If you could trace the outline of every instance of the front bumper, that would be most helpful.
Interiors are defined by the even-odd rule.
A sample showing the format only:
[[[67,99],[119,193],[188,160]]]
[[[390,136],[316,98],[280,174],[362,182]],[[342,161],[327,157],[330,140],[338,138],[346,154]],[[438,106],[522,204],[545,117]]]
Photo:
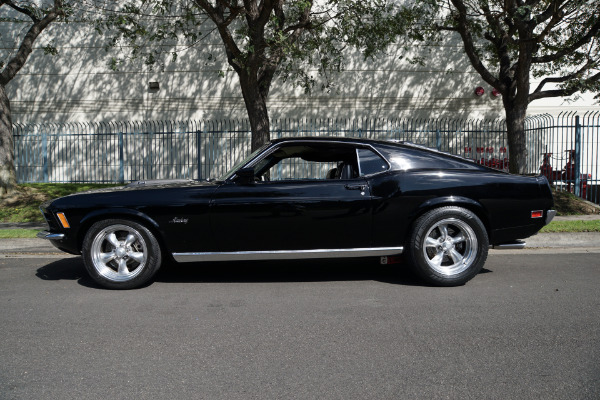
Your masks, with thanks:
[[[60,240],[64,239],[65,235],[62,233],[51,233],[47,231],[42,231],[37,233],[37,237],[42,239],[53,240]]]

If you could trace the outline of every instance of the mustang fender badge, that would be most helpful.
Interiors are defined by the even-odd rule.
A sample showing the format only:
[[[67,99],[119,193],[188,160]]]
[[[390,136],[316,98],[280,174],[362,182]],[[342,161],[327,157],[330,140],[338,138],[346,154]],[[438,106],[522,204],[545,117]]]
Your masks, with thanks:
[[[188,223],[188,219],[186,218],[182,218],[174,217],[173,219],[168,222],[171,223],[186,224]]]

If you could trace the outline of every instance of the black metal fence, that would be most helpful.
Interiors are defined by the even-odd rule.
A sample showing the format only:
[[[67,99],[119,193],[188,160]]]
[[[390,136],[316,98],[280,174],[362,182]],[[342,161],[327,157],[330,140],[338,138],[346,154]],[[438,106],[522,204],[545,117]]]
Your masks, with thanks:
[[[17,178],[19,182],[125,182],[148,179],[186,178],[201,179],[220,176],[250,152],[251,129],[247,120],[225,120],[221,121],[164,121],[44,124],[14,124],[14,131]],[[287,119],[271,121],[271,138],[291,136],[335,136],[405,140],[470,158],[494,168],[507,170],[510,156],[507,146],[505,121],[499,120],[355,119],[336,119],[296,120]],[[591,201],[600,203],[598,157],[600,129],[600,111],[579,116],[574,113],[562,114],[557,117],[546,115],[528,117],[526,125],[529,173],[545,173],[561,189],[570,190]]]

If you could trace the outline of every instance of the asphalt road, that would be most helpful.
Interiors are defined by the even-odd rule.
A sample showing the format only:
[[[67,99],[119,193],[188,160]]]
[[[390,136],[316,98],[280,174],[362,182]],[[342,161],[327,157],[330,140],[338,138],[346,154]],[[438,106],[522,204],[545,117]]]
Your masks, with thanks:
[[[99,290],[86,276],[80,258],[0,258],[0,399],[436,399],[599,399],[600,391],[600,253],[575,254],[491,254],[482,274],[461,288],[436,288],[423,286],[400,266],[380,266],[370,261],[212,264],[189,265],[161,270],[156,282],[142,289],[130,291]]]

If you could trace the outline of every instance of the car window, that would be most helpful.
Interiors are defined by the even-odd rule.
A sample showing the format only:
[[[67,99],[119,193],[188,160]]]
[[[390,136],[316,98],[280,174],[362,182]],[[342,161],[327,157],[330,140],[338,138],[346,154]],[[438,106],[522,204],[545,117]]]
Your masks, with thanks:
[[[257,180],[264,181],[303,180],[350,179],[358,177],[358,168],[356,152],[353,146],[325,143],[295,143],[281,145],[264,158],[258,161],[254,167]]]
[[[468,169],[479,170],[483,168],[479,165],[466,160],[462,160],[455,157],[445,155],[441,153],[439,154],[433,151],[426,151],[416,148],[391,146],[387,145],[378,145],[377,150],[381,152],[390,162],[393,169],[400,170],[425,169]]]
[[[223,181],[229,178],[242,166],[246,164],[251,160],[258,154],[266,149],[269,145],[269,143],[267,143],[261,147],[253,152],[249,155],[240,161],[226,173],[226,174],[218,179]]]
[[[359,174],[360,176],[364,176],[373,174],[385,171],[390,168],[388,164],[383,158],[373,151],[369,149],[358,149],[357,152],[358,156]]]

